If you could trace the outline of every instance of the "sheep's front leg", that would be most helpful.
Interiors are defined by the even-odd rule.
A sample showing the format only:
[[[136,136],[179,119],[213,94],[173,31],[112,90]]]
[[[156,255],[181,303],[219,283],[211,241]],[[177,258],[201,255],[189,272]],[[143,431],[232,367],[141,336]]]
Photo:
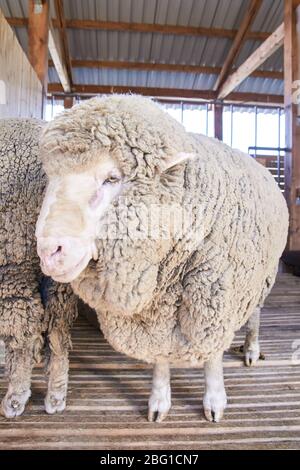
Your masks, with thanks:
[[[260,309],[261,308],[257,307],[252,315],[249,319],[246,326],[246,336],[243,350],[244,354],[245,365],[250,367],[254,365],[258,360],[260,356],[259,334],[260,318]]]
[[[9,383],[7,392],[2,401],[2,414],[7,418],[11,418],[19,416],[24,412],[25,406],[31,394],[31,379],[32,369],[34,364],[33,349],[32,345],[17,349],[12,348],[7,341],[5,345],[6,367],[8,372]]]
[[[204,364],[205,387],[205,392],[203,402],[205,416],[208,421],[213,422],[219,422],[223,415],[227,402],[226,391],[225,391],[223,375],[223,353],[219,353]]]
[[[66,400],[68,381],[69,362],[68,357],[69,337],[64,335],[55,328],[48,336],[50,351],[50,355],[47,372],[48,374],[48,388],[45,400],[45,409],[48,414],[52,414],[63,411],[66,406]]]
[[[153,376],[152,391],[149,399],[148,408],[148,420],[152,422],[152,421],[161,422],[165,419],[171,406],[171,397],[170,376],[170,372],[169,365],[166,361],[162,363],[158,363],[154,365]]]

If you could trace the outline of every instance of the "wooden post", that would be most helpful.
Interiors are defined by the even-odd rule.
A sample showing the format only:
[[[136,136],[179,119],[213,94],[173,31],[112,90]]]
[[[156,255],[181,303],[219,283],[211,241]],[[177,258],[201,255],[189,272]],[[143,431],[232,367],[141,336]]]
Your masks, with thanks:
[[[223,105],[221,104],[214,104],[214,137],[222,141],[223,139]]]
[[[298,114],[299,94],[295,93],[297,86],[299,91],[299,83],[300,77],[299,73],[300,35],[300,20],[299,1],[291,0],[285,0],[284,21],[285,26],[284,45],[284,62],[285,84],[285,104],[286,126],[286,147],[290,150],[286,153],[285,162],[285,194],[290,213],[290,225],[288,242],[287,247],[288,250],[300,250],[300,124]]]
[[[49,4],[48,0],[29,0],[28,36],[29,46],[29,58],[30,62],[42,84],[44,97],[43,104],[43,108],[45,108],[47,86],[48,64],[48,41],[49,19]]]
[[[68,109],[72,108],[75,103],[75,97],[73,96],[65,96],[64,99],[64,109]]]

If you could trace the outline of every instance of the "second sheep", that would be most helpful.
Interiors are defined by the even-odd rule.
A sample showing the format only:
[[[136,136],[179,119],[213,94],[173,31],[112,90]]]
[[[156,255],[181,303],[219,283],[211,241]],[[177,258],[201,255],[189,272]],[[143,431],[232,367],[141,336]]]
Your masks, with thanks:
[[[38,160],[38,142],[43,122],[31,119],[2,119],[0,123],[0,198],[1,202],[0,215],[0,337],[5,343],[5,364],[9,382],[7,392],[2,402],[2,413],[5,417],[10,418],[21,415],[31,394],[31,377],[34,364],[40,361],[42,350],[46,347],[47,363],[48,389],[45,401],[45,408],[48,413],[60,412],[65,408],[68,377],[68,351],[70,344],[70,327],[77,314],[77,300],[69,285],[61,285],[46,277],[41,272],[36,251],[35,226],[43,196],[46,180],[45,175]]]

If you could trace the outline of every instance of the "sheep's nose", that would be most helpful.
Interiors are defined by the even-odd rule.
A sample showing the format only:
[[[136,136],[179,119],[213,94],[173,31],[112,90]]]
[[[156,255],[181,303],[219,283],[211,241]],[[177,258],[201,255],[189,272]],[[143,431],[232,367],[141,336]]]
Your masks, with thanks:
[[[62,257],[66,250],[64,249],[66,248],[62,242],[57,240],[44,238],[40,238],[37,242],[37,250],[43,266],[49,269],[53,268],[61,261]]]

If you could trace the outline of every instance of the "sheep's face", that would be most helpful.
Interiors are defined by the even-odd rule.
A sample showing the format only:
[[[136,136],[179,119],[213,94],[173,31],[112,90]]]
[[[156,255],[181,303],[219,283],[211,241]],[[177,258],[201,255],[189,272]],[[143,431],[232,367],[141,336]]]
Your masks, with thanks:
[[[151,177],[137,176],[125,178],[115,158],[110,155],[101,155],[97,162],[81,171],[71,171],[64,176],[50,175],[48,185],[36,227],[37,247],[43,272],[59,282],[72,282],[85,270],[90,260],[99,258],[99,269],[104,270],[106,280],[114,291],[117,283],[115,276],[117,272],[118,281],[123,285],[121,273],[127,269],[139,279],[140,274],[146,273],[154,280],[156,267],[169,250],[173,237],[164,227],[168,228],[168,220],[169,206],[163,201],[172,198],[172,190],[168,188],[167,178],[168,170],[193,156],[189,154],[180,153],[164,162],[163,168]],[[135,267],[128,268],[128,253]],[[175,179],[173,174],[171,182]],[[105,290],[109,292],[107,285]]]
[[[59,176],[50,178],[36,227],[37,247],[43,272],[59,282],[71,282],[84,270],[92,258],[97,259],[97,251],[95,243],[101,220],[110,204],[120,193],[122,188],[122,174],[116,163],[110,156],[101,158],[101,162],[81,172],[71,173],[66,176]]]

